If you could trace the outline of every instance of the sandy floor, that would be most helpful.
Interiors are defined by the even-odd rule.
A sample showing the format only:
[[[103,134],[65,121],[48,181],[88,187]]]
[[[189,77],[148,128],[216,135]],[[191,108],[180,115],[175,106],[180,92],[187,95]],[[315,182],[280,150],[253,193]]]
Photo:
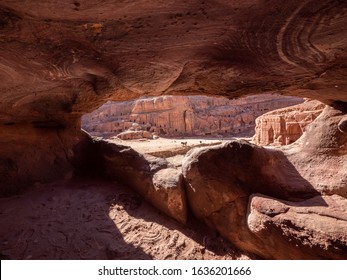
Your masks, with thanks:
[[[235,249],[225,240],[192,218],[186,227],[173,220],[147,204],[143,199],[130,190],[117,183],[87,180],[76,180],[68,182],[63,182],[41,186],[22,195],[9,198],[0,198],[0,259],[236,259],[246,259],[251,257]]]
[[[151,139],[129,140],[121,140],[117,138],[108,139],[115,143],[132,147],[132,148],[140,153],[145,154],[150,154],[154,156],[163,157],[170,157],[178,155],[183,155],[192,148],[202,146],[208,146],[220,144],[234,138],[190,138],[174,139],[164,138],[160,137],[159,139],[149,140]],[[242,139],[248,139],[247,137]]]
[[[0,198],[0,259],[247,259],[256,257],[237,250],[228,242],[194,218],[189,217],[188,226],[184,226],[156,210],[131,190],[118,183],[99,180],[73,180],[39,186],[21,195],[8,198]],[[180,167],[185,153],[193,147],[220,144],[228,139],[170,139],[160,138],[155,140],[143,140],[123,141],[115,138],[111,141],[120,144],[130,146],[139,152],[167,158],[169,162],[175,166]],[[188,142],[184,146],[181,142]]]

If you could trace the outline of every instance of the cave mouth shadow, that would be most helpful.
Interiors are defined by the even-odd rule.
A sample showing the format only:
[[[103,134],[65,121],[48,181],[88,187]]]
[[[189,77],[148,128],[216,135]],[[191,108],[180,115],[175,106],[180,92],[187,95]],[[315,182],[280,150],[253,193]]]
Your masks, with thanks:
[[[129,216],[137,220],[142,220],[148,225],[155,223],[157,228],[157,226],[161,227],[163,232],[167,232],[169,229],[169,235],[162,234],[160,239],[165,240],[169,247],[170,241],[175,238],[175,234],[179,234],[181,239],[183,237],[189,243],[195,243],[195,248],[199,251],[198,255],[208,250],[212,253],[209,257],[213,256],[213,255],[220,259],[224,257],[232,259],[237,259],[246,256],[252,259],[258,259],[259,257],[251,253],[243,251],[234,246],[231,242],[227,240],[218,233],[216,229],[210,228],[204,223],[193,216],[193,214],[188,210],[187,223],[184,225],[170,217],[153,206],[142,198],[141,196],[131,189],[121,187],[122,191],[110,201],[110,208],[117,208],[127,212]],[[179,255],[173,258],[176,259],[185,259],[187,258]],[[151,235],[151,228],[148,229],[148,234]],[[142,237],[146,240],[146,234]]]
[[[218,257],[239,258],[246,255],[254,259],[258,256],[242,252],[222,237],[215,231],[193,217],[189,213],[188,225],[183,225],[153,207],[131,189],[118,182],[93,176],[76,177],[68,181],[62,181],[41,185],[15,196],[0,198],[0,222],[2,226],[0,230],[0,259],[5,259],[96,260],[140,260],[163,259],[163,255],[158,256],[151,248],[158,242],[166,245],[178,234],[186,239],[189,244],[195,242],[196,249],[203,251],[208,250]],[[157,231],[156,234],[160,236],[161,240],[148,240],[156,227],[164,232],[171,232],[166,236]],[[169,259],[187,259],[181,256],[170,255]],[[153,230],[146,228],[149,224],[154,224]]]
[[[24,259],[79,260],[144,259],[154,259],[141,248],[126,242],[121,233],[109,217],[107,202],[115,195],[115,185],[106,181],[76,178],[69,181],[62,181],[43,185],[25,192],[20,195],[4,198],[0,198],[0,220],[1,224],[0,235],[0,259]]]

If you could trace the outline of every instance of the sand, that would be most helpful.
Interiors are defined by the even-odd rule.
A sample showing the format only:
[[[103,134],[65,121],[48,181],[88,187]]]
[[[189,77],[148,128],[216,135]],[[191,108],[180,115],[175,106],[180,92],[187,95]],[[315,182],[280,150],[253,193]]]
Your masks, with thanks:
[[[184,226],[156,210],[131,190],[115,182],[105,182],[100,179],[96,180],[76,180],[67,182],[63,181],[52,184],[39,186],[21,195],[13,197],[0,199],[0,259],[7,259],[246,259],[255,257],[241,252],[213,231],[190,216],[188,226]]]
[[[7,198],[0,198],[0,259],[159,259],[244,259],[255,258],[255,256],[239,251],[214,231],[192,217],[185,226],[170,218],[144,201],[141,197],[128,188],[117,182],[106,181],[102,178],[76,179],[71,180],[39,185],[23,194]],[[130,146],[139,152],[164,157],[173,165],[179,168],[185,153],[193,147],[220,144],[228,139],[199,139],[195,138],[177,139],[160,138],[155,140],[139,140],[125,141],[113,138],[114,143]],[[187,142],[184,146],[181,142]]]
[[[128,140],[123,140],[113,137],[108,140],[118,144],[128,146],[132,148],[138,152],[144,154],[149,154],[155,156],[162,157],[166,158],[178,155],[185,155],[188,151],[194,147],[209,146],[217,145],[223,143],[227,141],[236,138],[185,138],[175,139],[165,138],[161,137],[157,139],[150,139]],[[245,139],[250,140],[250,138],[237,138],[240,139]]]

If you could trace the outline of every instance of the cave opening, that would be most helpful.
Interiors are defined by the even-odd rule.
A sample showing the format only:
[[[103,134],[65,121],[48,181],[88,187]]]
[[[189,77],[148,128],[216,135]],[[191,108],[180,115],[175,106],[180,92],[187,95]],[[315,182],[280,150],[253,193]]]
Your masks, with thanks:
[[[137,99],[124,102],[115,102],[109,101],[94,111],[82,117],[82,129],[88,132],[91,136],[114,140],[137,140],[144,139],[151,140],[160,138],[173,139],[181,139],[186,138],[197,139],[205,137],[216,139],[230,139],[234,137],[241,137],[250,139],[254,136],[256,127],[256,119],[268,111],[277,110],[285,107],[294,106],[304,102],[304,99],[291,96],[284,96],[276,94],[264,94],[260,95],[252,95],[237,99],[228,99],[223,97],[203,96],[177,96],[141,97]],[[268,144],[274,143],[274,138]],[[263,144],[261,140],[257,144]]]

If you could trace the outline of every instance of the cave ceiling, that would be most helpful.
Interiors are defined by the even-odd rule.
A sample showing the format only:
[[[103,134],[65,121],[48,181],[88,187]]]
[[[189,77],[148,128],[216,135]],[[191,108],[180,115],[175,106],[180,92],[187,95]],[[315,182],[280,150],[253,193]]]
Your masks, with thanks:
[[[0,0],[0,121],[4,123],[19,121],[38,121],[69,116],[78,116],[95,108],[107,100],[125,100],[147,95],[180,94],[209,94],[235,97],[252,93],[279,91],[284,94],[311,97],[346,110],[347,94],[347,1],[329,0],[318,1],[304,0],[248,0],[242,1],[220,0],[155,1],[143,0],[91,0],[85,1],[59,0]]]

